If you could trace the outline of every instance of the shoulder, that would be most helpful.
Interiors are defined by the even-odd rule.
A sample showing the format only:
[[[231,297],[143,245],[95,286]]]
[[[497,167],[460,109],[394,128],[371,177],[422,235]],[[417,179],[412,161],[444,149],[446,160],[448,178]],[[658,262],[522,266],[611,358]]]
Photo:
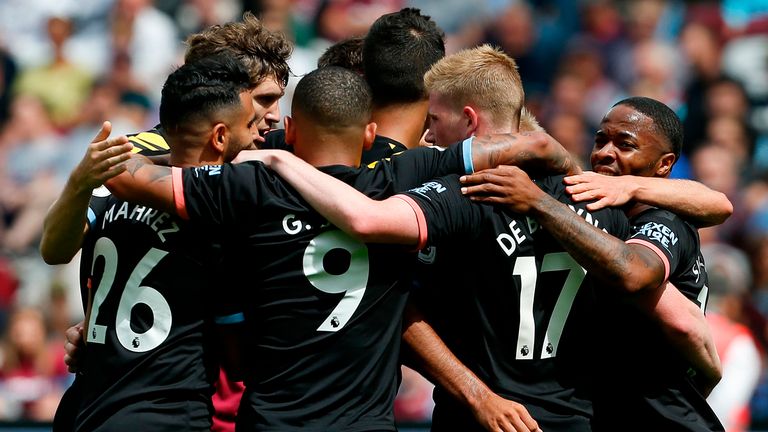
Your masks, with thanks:
[[[168,143],[159,125],[151,130],[128,135],[128,139],[134,146],[133,152],[142,154],[148,156],[167,154],[170,150]]]

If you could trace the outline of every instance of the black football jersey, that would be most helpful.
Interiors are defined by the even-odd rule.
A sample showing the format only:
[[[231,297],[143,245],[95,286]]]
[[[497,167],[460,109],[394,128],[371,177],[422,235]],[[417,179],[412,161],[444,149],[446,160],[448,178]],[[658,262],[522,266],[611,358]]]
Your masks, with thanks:
[[[590,352],[585,350],[593,332],[594,291],[584,269],[532,218],[512,213],[500,207],[472,203],[461,194],[457,176],[449,176],[410,190],[406,196],[415,202],[417,211],[425,218],[427,244],[437,246],[440,254],[446,245],[461,256],[455,260],[462,270],[454,273],[464,287],[466,300],[463,308],[457,310],[454,318],[467,336],[461,360],[497,393],[504,397],[518,401],[537,412],[537,420],[545,431],[550,424],[563,428],[562,418],[570,418],[563,430],[582,430],[587,427],[592,414],[591,399]],[[561,176],[537,180],[540,187],[597,227],[623,239],[628,234],[628,221],[621,211],[612,209],[588,212],[584,203],[572,203],[565,191]],[[444,424],[465,424],[469,411],[453,410],[445,414],[453,420],[437,419]],[[441,403],[437,400],[435,416]]]
[[[188,223],[173,215],[117,199],[102,187],[94,191],[88,212],[89,230],[84,241],[81,260],[81,286],[84,299],[90,299],[84,333],[85,341],[82,376],[78,377],[81,398],[76,423],[76,430],[99,430],[112,431],[209,430],[211,425],[211,404],[212,384],[218,369],[209,346],[213,303],[217,304],[208,289],[216,279],[219,246],[209,238],[191,229]]]
[[[383,159],[388,158],[395,154],[407,150],[407,147],[401,143],[393,139],[377,134],[370,149],[363,151],[361,162],[363,165],[367,165]]]
[[[183,169],[173,177],[183,185],[183,201],[177,204],[186,211],[190,221],[223,240],[226,270],[254,282],[244,289],[222,285],[220,295],[239,299],[248,333],[246,349],[249,367],[245,376],[245,391],[238,416],[238,430],[309,430],[338,431],[395,430],[392,408],[398,384],[401,317],[409,289],[398,282],[408,271],[408,258],[402,247],[367,245],[353,239],[328,223],[278,177],[259,163],[242,164]],[[378,175],[370,168],[327,167],[327,172],[378,198],[391,194],[392,184],[387,175]]]
[[[610,347],[610,355],[602,355],[598,364],[601,371],[599,390],[594,401],[598,428],[602,430],[665,430],[698,431],[724,430],[701,394],[697,391],[688,374],[688,365],[666,339],[658,325],[634,307],[616,299],[607,292],[600,296],[603,347]],[[626,242],[644,245],[656,252],[664,263],[666,275],[671,283],[692,301],[704,309],[708,295],[707,278],[697,229],[668,210],[649,208],[632,218],[632,237]]]

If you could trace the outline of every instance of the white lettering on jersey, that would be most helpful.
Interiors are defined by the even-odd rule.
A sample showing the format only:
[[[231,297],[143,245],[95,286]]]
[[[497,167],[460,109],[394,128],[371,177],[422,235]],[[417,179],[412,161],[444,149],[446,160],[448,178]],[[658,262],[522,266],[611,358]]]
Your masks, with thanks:
[[[447,190],[443,185],[438,182],[431,181],[433,182],[428,182],[416,188],[409,190],[409,192],[413,192],[423,196],[428,199],[430,198],[426,195],[432,190],[434,190],[438,193],[441,193]]]
[[[296,215],[292,214],[288,214],[283,218],[282,223],[283,228],[286,233],[292,235],[298,234],[302,228],[302,223],[300,220],[296,219]]]
[[[163,243],[167,240],[166,235],[180,231],[180,228],[174,220],[166,220],[171,216],[167,213],[158,211],[144,206],[136,205],[129,211],[129,203],[123,202],[119,209],[115,212],[116,202],[106,211],[102,224],[102,230],[106,225],[119,220],[133,220],[145,224],[155,232]]]
[[[702,257],[698,256],[692,268],[692,273],[696,275],[696,282],[697,284],[701,275],[701,270],[704,266],[704,263],[699,259]]]
[[[511,233],[502,233],[497,236],[496,240],[499,245],[507,256],[511,256],[515,251],[518,245],[522,243],[526,238],[522,231],[517,225],[517,221],[513,220],[509,225],[509,229]],[[599,229],[600,222],[589,213],[583,209],[577,209],[570,205],[568,207],[578,215],[584,218],[590,224]],[[532,234],[537,231],[540,227],[539,223],[534,219],[530,217],[526,217],[525,221],[529,233]],[[607,232],[603,227],[602,231]]]
[[[209,176],[219,175],[221,172],[221,165],[206,165],[204,166],[196,167],[192,170],[197,178],[202,173],[206,171]]]
[[[522,234],[522,230],[517,225],[517,220],[512,220],[509,224],[509,228],[512,234],[504,233],[499,234],[496,238],[497,242],[507,256],[511,256],[515,252],[517,245],[522,243],[527,238]]]
[[[670,228],[663,224],[654,222],[648,222],[639,229],[635,236],[640,235],[646,236],[658,242],[668,249],[670,245],[674,245],[678,242],[678,237]]]

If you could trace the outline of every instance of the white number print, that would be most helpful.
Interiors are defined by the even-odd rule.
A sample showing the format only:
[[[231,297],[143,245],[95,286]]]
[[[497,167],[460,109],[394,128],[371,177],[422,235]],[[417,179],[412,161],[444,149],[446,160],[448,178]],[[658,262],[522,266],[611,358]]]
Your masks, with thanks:
[[[547,326],[541,353],[539,359],[555,357],[562,333],[576,295],[586,274],[585,270],[566,252],[557,252],[544,255],[540,272],[559,271],[567,270],[568,272]],[[533,308],[538,274],[534,257],[530,256],[516,258],[513,274],[519,276],[521,280],[520,305],[520,320],[516,351],[516,359],[525,359],[529,360],[534,358],[533,350],[536,332]],[[549,287],[545,289],[554,289],[554,287]]]
[[[132,352],[146,352],[155,348],[165,341],[169,334],[172,322],[172,316],[170,307],[164,297],[156,289],[141,285],[142,281],[157,264],[166,256],[167,252],[152,247],[136,266],[130,275],[120,298],[115,322],[116,336],[123,347]],[[99,255],[105,259],[103,275],[95,292],[87,329],[86,342],[105,344],[107,326],[96,324],[100,308],[112,289],[118,263],[118,250],[109,238],[103,237],[98,239],[95,245],[92,272]],[[139,303],[146,305],[152,311],[153,317],[152,327],[142,333],[135,332],[131,327],[131,310]]]
[[[311,240],[304,253],[303,258],[304,273],[312,285],[319,290],[331,294],[345,293],[341,300],[326,319],[318,326],[317,331],[334,332],[341,330],[347,324],[362,301],[367,285],[369,273],[369,262],[367,246],[338,230],[332,230],[320,234]],[[349,268],[341,274],[331,274],[324,268],[324,259],[328,253],[339,248],[350,254]]]

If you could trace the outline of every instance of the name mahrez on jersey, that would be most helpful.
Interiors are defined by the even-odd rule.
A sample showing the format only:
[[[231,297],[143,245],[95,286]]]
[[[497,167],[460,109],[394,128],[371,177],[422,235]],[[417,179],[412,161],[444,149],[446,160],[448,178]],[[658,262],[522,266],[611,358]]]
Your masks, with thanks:
[[[117,210],[118,203],[114,203],[105,213],[102,223],[102,230],[109,223],[120,220],[134,220],[145,224],[156,232],[161,242],[165,242],[167,234],[178,232],[180,229],[176,222],[172,220],[167,220],[170,216],[168,213],[159,211],[145,206],[137,205],[131,205],[127,202],[123,202]]]
[[[661,243],[664,247],[668,249],[670,245],[675,245],[678,240],[677,236],[670,228],[663,224],[654,222],[648,222],[640,228],[635,235],[641,235],[646,236]]]

